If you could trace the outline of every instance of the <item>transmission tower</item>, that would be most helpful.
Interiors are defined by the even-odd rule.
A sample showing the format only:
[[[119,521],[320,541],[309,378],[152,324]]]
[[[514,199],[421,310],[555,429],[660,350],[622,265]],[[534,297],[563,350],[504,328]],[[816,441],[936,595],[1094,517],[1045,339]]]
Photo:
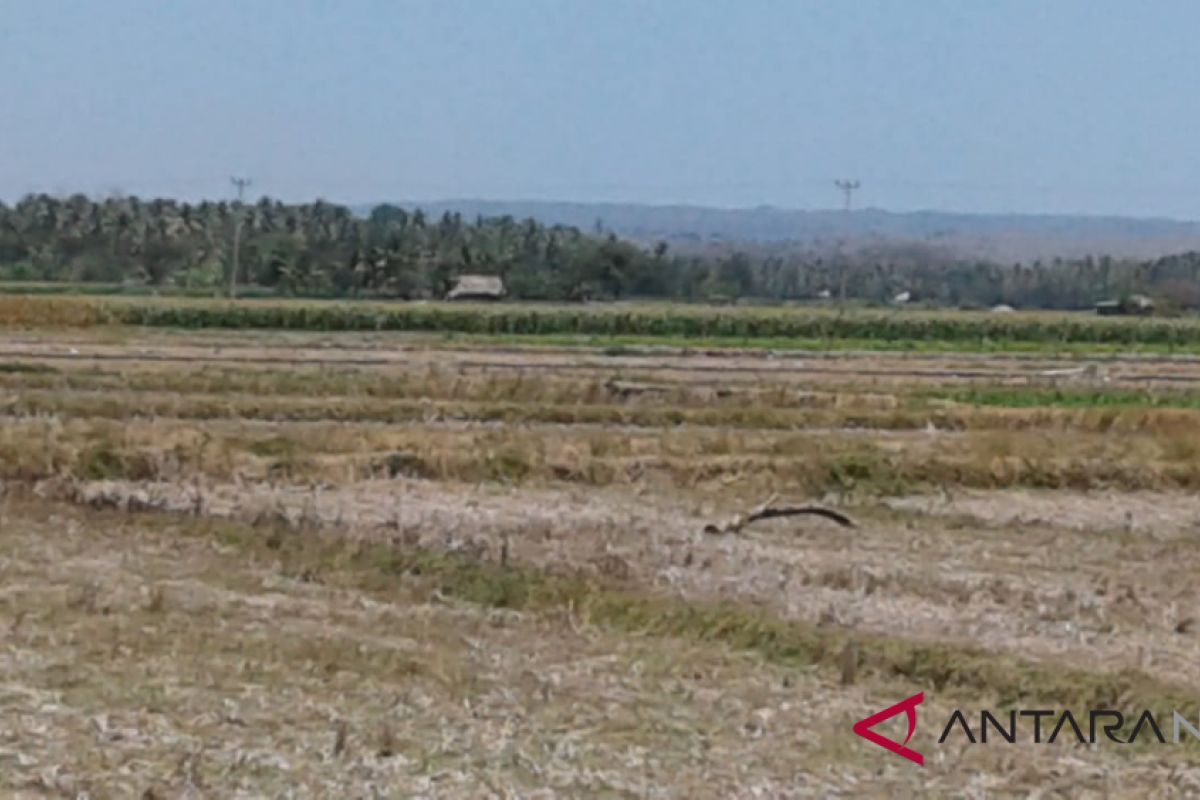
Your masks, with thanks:
[[[233,234],[232,259],[230,278],[229,295],[231,299],[236,298],[236,286],[239,269],[241,228],[243,224],[242,211],[240,207],[243,203],[245,189],[253,184],[251,178],[234,176],[230,180],[237,190],[239,208],[235,210],[235,217]]]
[[[861,184],[859,180],[854,180],[834,180],[835,186],[843,192],[844,196],[844,209],[850,212],[852,205],[852,193],[859,188]]]
[[[239,203],[243,202],[245,189],[253,184],[252,178],[235,176],[230,179],[232,184],[236,187]]]

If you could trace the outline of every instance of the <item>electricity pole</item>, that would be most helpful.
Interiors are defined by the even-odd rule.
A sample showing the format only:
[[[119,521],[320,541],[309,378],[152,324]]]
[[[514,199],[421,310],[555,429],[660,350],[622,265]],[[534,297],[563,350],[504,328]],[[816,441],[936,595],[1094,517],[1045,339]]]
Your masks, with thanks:
[[[241,229],[243,224],[242,207],[245,189],[253,184],[249,177],[231,177],[231,183],[236,187],[238,196],[237,202],[238,206],[235,210],[235,219],[233,236],[232,259],[229,292],[230,299],[234,299],[236,295],[236,283],[239,270],[240,244]]]
[[[839,298],[839,313],[845,310],[847,273],[849,266],[847,260],[842,252],[841,242],[839,239],[838,254],[838,259],[840,263]],[[844,210],[848,216],[852,205],[852,193],[861,186],[858,179],[852,180],[834,180],[835,186],[844,193]]]
[[[835,180],[834,183],[844,194],[844,211],[850,211],[852,203],[852,193],[860,187],[860,181],[856,180]]]

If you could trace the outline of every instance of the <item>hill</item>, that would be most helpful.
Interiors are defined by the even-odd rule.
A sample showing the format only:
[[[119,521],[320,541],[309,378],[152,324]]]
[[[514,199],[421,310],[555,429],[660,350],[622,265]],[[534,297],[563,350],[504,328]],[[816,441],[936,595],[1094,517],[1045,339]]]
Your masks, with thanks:
[[[814,248],[897,241],[930,243],[961,256],[1005,262],[1105,254],[1120,258],[1147,258],[1200,249],[1200,222],[1155,218],[1111,217],[1071,215],[969,214],[932,211],[894,212],[873,208],[854,211],[788,209],[766,206],[736,209],[681,205],[659,206],[624,203],[593,203],[458,199],[428,202],[412,201],[397,203],[403,207],[420,207],[433,216],[450,210],[468,216],[532,218],[546,224],[574,225],[585,230],[603,229],[642,242],[666,240],[677,250],[720,248],[745,243],[781,245],[788,242]]]

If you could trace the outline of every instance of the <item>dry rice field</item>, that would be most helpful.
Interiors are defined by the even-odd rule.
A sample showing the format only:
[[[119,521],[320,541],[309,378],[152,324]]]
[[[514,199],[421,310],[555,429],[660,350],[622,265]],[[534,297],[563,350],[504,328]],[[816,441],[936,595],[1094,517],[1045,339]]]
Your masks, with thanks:
[[[1200,747],[938,742],[937,724],[954,708],[1116,708],[1200,711],[1200,359],[1169,357],[700,351],[506,346],[406,335],[98,328],[0,330],[0,791],[14,797],[714,797],[1185,797],[1200,794]],[[852,735],[853,722],[922,690],[927,696],[912,746],[927,755],[922,769]],[[757,522],[731,534],[705,531],[767,503],[817,503],[852,517],[854,529],[814,515]]]

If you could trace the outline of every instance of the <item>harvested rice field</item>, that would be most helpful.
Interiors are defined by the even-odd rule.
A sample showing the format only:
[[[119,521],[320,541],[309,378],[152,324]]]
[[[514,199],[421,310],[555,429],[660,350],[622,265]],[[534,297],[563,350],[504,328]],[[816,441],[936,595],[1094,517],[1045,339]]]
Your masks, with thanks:
[[[95,321],[67,328],[49,316],[0,329],[0,720],[0,793],[27,797],[1077,797],[1188,797],[1200,792],[1200,746],[1170,729],[1173,711],[1195,724],[1200,710],[1200,359],[1188,355],[1060,352],[906,352],[576,344],[409,333],[150,328]],[[1119,709],[1129,718],[1113,739],[1034,736],[1025,716],[1017,740],[974,741],[946,721],[960,708],[978,735],[981,711],[1071,710],[1086,730],[1089,710]],[[923,767],[855,734],[855,722],[923,692],[909,748],[923,754]],[[1162,744],[1132,724],[1144,709],[1165,721]],[[902,714],[875,729],[898,744],[907,734]]]

